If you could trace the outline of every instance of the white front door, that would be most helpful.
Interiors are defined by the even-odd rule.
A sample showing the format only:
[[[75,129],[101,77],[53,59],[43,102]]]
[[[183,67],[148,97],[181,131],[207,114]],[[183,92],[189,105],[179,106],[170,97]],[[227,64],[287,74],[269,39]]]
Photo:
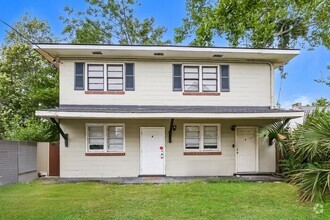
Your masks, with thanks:
[[[140,175],[165,175],[165,127],[141,127],[140,132]]]
[[[236,171],[237,173],[244,172],[257,172],[258,170],[258,164],[257,143],[257,138],[256,136],[257,132],[257,128],[255,127],[237,127],[236,130],[236,164]]]

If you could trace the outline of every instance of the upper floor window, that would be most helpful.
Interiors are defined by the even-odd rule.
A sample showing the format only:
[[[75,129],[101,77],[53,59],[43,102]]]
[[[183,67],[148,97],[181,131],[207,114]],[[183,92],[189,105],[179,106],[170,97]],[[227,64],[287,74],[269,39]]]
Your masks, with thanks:
[[[199,90],[199,67],[193,66],[185,66],[184,69],[184,90],[188,92],[198,92]]]
[[[74,68],[74,90],[90,90],[102,93],[102,91],[135,91],[135,84],[134,63],[116,64],[86,64],[82,62],[76,62]],[[95,94],[94,92],[91,94]]]
[[[107,65],[107,85],[108,83],[107,89],[110,91],[123,91],[124,89],[123,84],[124,86],[123,69],[123,65]]]
[[[224,92],[230,92],[230,82],[229,65],[191,65],[173,64],[173,91],[184,91],[184,94],[190,95],[207,93],[211,95],[220,95],[219,91]]]
[[[203,66],[202,69],[202,91],[205,92],[217,92],[218,83],[218,74],[217,67],[215,66]]]
[[[101,63],[101,65],[95,64],[88,64],[88,68],[87,69],[88,73],[87,76],[88,76],[87,80],[88,86],[88,90],[104,90],[104,67]]]
[[[216,66],[184,66],[184,91],[187,92],[217,92],[218,90],[218,67]]]

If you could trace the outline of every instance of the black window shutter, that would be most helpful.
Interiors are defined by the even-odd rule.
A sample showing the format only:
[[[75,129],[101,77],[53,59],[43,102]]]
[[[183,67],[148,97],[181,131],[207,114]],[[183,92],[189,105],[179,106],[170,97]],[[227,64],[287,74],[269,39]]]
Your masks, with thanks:
[[[173,64],[173,91],[182,91],[182,64]]]
[[[74,75],[74,90],[84,90],[84,73],[85,63],[76,62],[75,64]]]
[[[128,91],[133,91],[135,90],[134,73],[134,63],[125,63],[125,90]]]
[[[230,79],[229,69],[229,65],[220,65],[220,80],[221,92],[229,92],[230,90],[230,81],[229,77]]]

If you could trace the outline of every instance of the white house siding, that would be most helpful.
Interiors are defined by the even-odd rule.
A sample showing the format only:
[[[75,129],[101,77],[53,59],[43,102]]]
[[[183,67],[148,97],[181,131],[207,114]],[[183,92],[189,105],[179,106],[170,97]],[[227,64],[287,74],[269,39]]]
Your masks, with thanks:
[[[196,62],[192,64],[211,65],[230,64],[230,92],[221,92],[221,96],[191,96],[183,95],[182,92],[172,92],[172,62],[159,62],[154,61],[142,62],[141,61],[135,62],[135,91],[126,91],[125,95],[103,94],[87,94],[83,91],[74,91],[74,62],[99,63],[116,63],[110,60],[99,61],[71,60],[65,60],[61,59],[62,63],[60,67],[60,104],[111,105],[170,105],[185,105],[242,106],[271,106],[271,92],[270,83],[271,85],[270,66],[267,64],[240,63],[202,63]],[[190,63],[181,62],[185,65]]]
[[[233,175],[235,172],[235,152],[233,146],[235,139],[235,132],[231,130],[231,125],[244,126],[262,126],[270,122],[269,120],[175,120],[175,124],[178,128],[173,132],[172,143],[168,143],[168,133],[170,120],[161,119],[157,120],[113,120],[105,119],[103,120],[60,120],[61,126],[65,132],[69,134],[69,147],[65,148],[63,139],[61,139],[60,150],[60,171],[61,177],[135,177],[139,175],[139,149],[140,127],[165,127],[166,135],[166,176],[218,176]],[[85,156],[86,145],[85,132],[85,123],[125,123],[126,156]],[[183,156],[183,123],[221,123],[221,145],[222,155],[210,156]],[[268,147],[267,141],[262,141],[259,137],[259,172],[275,172],[275,154],[274,147]]]

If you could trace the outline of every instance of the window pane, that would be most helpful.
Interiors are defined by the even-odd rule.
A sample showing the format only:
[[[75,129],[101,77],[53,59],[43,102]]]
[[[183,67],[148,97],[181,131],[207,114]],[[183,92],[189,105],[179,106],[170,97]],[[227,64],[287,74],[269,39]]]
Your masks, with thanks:
[[[209,74],[203,74],[203,79],[217,79],[217,75],[216,74],[212,74],[208,73]]]
[[[103,72],[88,72],[88,77],[101,77],[102,79],[103,75]]]
[[[103,78],[90,78],[89,81],[90,84],[103,84]]]
[[[217,91],[217,87],[215,86],[204,86],[203,84],[203,92],[216,92]]]
[[[111,84],[122,84],[123,83],[123,79],[121,78],[122,79],[112,78],[110,79],[108,79],[108,83]]]
[[[199,71],[199,67],[185,67],[184,70],[185,73],[198,73]]]
[[[185,91],[198,91],[199,89],[198,80],[185,80]]]
[[[105,66],[101,65],[88,65],[88,71],[94,71],[103,72],[103,67]]]
[[[185,148],[188,149],[199,149],[200,131],[199,132],[200,127],[198,126],[186,126],[185,129]]]
[[[108,77],[114,77],[119,78],[123,78],[123,72],[108,72]]]
[[[103,84],[89,84],[88,88],[91,90],[103,90]]]
[[[216,73],[217,71],[217,67],[203,67],[203,73]]]
[[[123,127],[121,126],[109,126],[108,129],[108,151],[123,151],[124,142],[123,135]]]
[[[123,127],[121,126],[109,126],[108,129],[108,137],[113,138],[122,138],[123,136]]]
[[[198,73],[185,73],[185,79],[198,79],[199,78]]]
[[[89,138],[88,141],[88,145],[90,150],[103,150],[104,148],[104,141],[103,137],[101,138]]]
[[[123,70],[123,66],[121,65],[108,65],[108,71],[114,72],[118,71],[116,72],[122,72]]]
[[[117,85],[119,84],[108,84],[108,90],[117,90],[122,91],[123,89],[123,85],[121,84]]]
[[[217,149],[218,145],[217,147],[218,131],[218,127],[216,126],[205,126],[204,129],[204,139],[203,141],[204,145],[204,149]]]
[[[103,126],[89,126],[88,129],[88,137],[92,138],[99,137],[103,138],[103,132],[104,134]]]
[[[199,149],[199,138],[186,138],[185,148],[188,149]]]

